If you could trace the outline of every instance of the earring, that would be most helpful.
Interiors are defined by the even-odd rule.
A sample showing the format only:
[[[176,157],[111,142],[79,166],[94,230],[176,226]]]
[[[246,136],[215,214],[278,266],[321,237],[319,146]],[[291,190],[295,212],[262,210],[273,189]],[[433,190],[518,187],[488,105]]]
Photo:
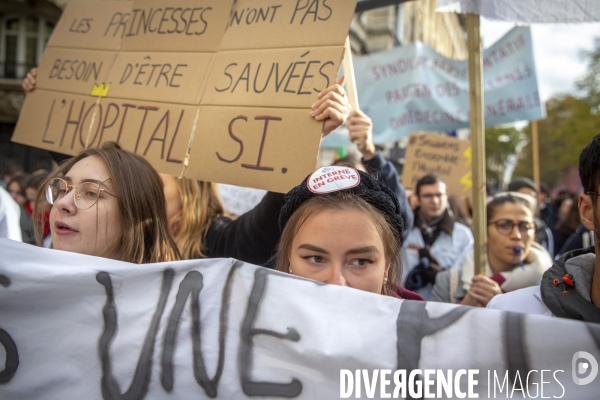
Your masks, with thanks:
[[[388,280],[388,279],[386,276],[383,281],[384,284],[386,284]]]
[[[292,270],[293,269],[289,268],[289,273],[292,274]]]

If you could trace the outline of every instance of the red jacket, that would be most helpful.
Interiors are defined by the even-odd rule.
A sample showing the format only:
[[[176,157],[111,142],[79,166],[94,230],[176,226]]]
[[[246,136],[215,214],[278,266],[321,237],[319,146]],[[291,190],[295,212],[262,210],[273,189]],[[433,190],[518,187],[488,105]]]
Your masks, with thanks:
[[[394,290],[394,297],[399,299],[414,300],[422,301],[426,300],[423,297],[416,293],[402,287],[396,284],[393,285],[395,285]]]

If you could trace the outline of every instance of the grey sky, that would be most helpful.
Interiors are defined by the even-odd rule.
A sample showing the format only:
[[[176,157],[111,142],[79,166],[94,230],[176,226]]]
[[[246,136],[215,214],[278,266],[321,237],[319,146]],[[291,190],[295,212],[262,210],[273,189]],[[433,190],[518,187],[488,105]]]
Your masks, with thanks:
[[[533,43],[538,81],[541,98],[545,101],[556,93],[575,92],[574,81],[585,73],[586,65],[578,56],[581,49],[589,50],[593,49],[593,40],[595,36],[600,36],[600,23],[590,23],[586,24],[532,24]],[[485,48],[491,45],[513,27],[513,23],[493,21],[481,18],[481,32]]]

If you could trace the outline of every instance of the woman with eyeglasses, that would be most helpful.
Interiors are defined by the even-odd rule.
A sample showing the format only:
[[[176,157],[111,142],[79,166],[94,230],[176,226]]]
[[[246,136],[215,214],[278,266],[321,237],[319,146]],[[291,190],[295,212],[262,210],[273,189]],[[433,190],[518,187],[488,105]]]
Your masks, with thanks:
[[[108,142],[100,148],[88,149],[68,161],[51,174],[36,196],[35,210],[43,206],[44,198],[53,206],[50,212],[50,227],[54,249],[136,263],[147,263],[180,260],[179,252],[168,231],[162,182],[159,176],[149,163],[140,156],[122,149],[116,143]],[[41,245],[42,227],[39,220],[35,228],[37,243]]]
[[[431,300],[480,307],[485,307],[492,298],[496,295],[539,284],[543,274],[552,264],[551,257],[543,247],[534,241],[536,227],[534,221],[535,200],[529,196],[514,192],[507,192],[494,195],[487,205],[487,218],[488,222],[487,237],[487,256],[488,262],[486,275],[475,275],[473,251],[468,254],[461,270],[448,270],[437,274]]]

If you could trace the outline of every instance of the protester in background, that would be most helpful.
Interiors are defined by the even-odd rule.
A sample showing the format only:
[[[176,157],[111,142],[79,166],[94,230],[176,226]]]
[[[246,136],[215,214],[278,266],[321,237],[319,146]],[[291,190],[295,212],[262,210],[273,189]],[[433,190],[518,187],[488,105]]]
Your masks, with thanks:
[[[543,246],[547,250],[549,254],[554,254],[554,242],[551,230],[551,227],[547,226],[543,220],[539,217],[540,213],[539,209],[539,205],[536,205],[536,210],[534,220],[536,227],[535,241]],[[529,195],[535,199],[537,204],[538,194],[538,189],[534,182],[528,178],[522,177],[513,180],[508,184],[508,192],[518,192],[524,194]]]
[[[547,315],[596,323],[600,323],[600,258],[596,257],[596,251],[600,251],[600,243],[597,239],[592,247],[567,253],[554,262],[553,266],[544,274],[540,285],[523,289],[496,297],[488,304],[489,308],[526,313]],[[585,192],[579,196],[579,208],[581,220],[585,227],[594,231],[597,236],[600,231],[600,202],[598,198],[600,191],[600,133],[585,146],[580,155],[579,164],[579,174]]]
[[[34,212],[38,192],[42,189],[50,173],[41,173],[30,178],[25,185],[25,191],[28,202],[25,208],[33,221],[34,226],[39,222],[43,221],[42,242],[43,247],[49,247],[51,239],[50,232],[50,224],[49,219],[51,204],[41,198],[37,206],[37,212]]]
[[[29,203],[25,190],[27,184],[32,177],[28,174],[24,173],[13,178],[8,184],[8,191],[12,198],[16,201],[20,208],[20,225],[23,243],[35,244],[35,240],[33,222],[30,211],[32,208],[28,207]]]
[[[0,238],[5,238],[17,241],[22,241],[20,226],[19,222],[20,220],[20,209],[18,205],[4,188],[0,186]]]
[[[364,171],[368,172],[395,193],[401,208],[401,215],[405,225],[408,226],[412,225],[414,220],[414,215],[410,206],[405,188],[400,183],[398,173],[396,169],[392,163],[384,158],[382,153],[375,146],[373,139],[373,126],[371,118],[359,110],[353,110],[348,117],[347,127],[349,131],[349,137],[352,142],[356,144],[358,151],[362,154],[361,164],[364,168]],[[406,238],[408,231],[404,232],[404,238]],[[361,169],[358,165],[356,169]]]
[[[423,300],[420,296],[396,285],[401,273],[401,259],[400,254],[403,225],[399,203],[395,194],[383,184],[366,173],[351,167],[321,167],[288,193],[280,217],[280,225],[283,231],[278,249],[276,269],[285,272],[313,280],[406,299]],[[322,191],[312,189],[308,185],[314,177],[324,176],[328,173],[338,176],[343,175],[346,179]]]
[[[217,184],[184,178],[180,179],[160,173],[163,180],[166,199],[169,230],[178,247],[183,259],[215,258],[230,257],[258,265],[264,265],[274,255],[280,235],[278,223],[279,210],[283,204],[284,194],[268,192],[256,207],[234,220],[227,217],[219,195]]]
[[[558,216],[559,222],[567,217],[572,206],[574,202],[572,193],[568,193],[560,202],[558,207]]]
[[[560,218],[560,219],[552,231],[554,240],[554,246],[555,252],[554,257],[558,255],[569,237],[576,232],[577,228],[581,225],[581,220],[579,214],[579,210],[577,202],[569,199],[569,201],[565,200],[562,204],[570,203],[570,207],[564,216]]]
[[[19,175],[23,174],[23,167],[17,164],[11,163],[4,170],[1,183],[3,188],[7,188],[7,185],[11,180]]]
[[[429,300],[436,274],[446,269],[463,267],[465,255],[473,248],[473,236],[471,230],[463,224],[454,221],[448,207],[446,185],[440,177],[433,175],[426,175],[417,181],[416,188],[416,194],[419,201],[419,206],[415,212],[415,220],[413,226],[409,226],[409,232],[402,249],[403,266],[405,270],[403,278],[400,282],[410,290],[414,290],[425,298]]]
[[[574,233],[567,239],[562,247],[555,256],[555,259],[559,259],[562,255],[574,250],[584,249],[594,245],[594,231],[588,229],[584,224],[580,224],[576,229]]]
[[[572,194],[569,190],[565,189],[561,189],[558,193],[555,199],[554,200],[554,204],[558,212],[562,204],[566,199],[570,199],[572,198]]]
[[[14,177],[8,182],[7,186],[7,190],[13,199],[20,207],[24,208],[29,201],[25,192],[25,188],[28,182],[31,178],[31,175],[24,173]]]
[[[534,241],[535,227],[534,220],[535,200],[529,196],[514,192],[497,194],[488,202],[486,211],[488,222],[487,235],[488,239],[486,275],[476,275],[473,252],[469,252],[461,269],[451,269],[437,274],[431,300],[435,301],[455,303],[459,302],[464,305],[485,307],[493,296],[538,284],[541,280],[543,274],[552,264],[551,257],[543,247]]]
[[[543,220],[547,227],[554,228],[558,220],[558,211],[550,197],[550,190],[546,184],[542,182],[540,185],[538,197],[538,207],[540,211],[540,218]],[[556,251],[556,245],[555,248]]]
[[[66,162],[49,176],[45,185],[37,192],[34,214],[41,212],[47,199],[52,206],[49,219],[52,238],[52,247],[55,249],[135,263],[148,263],[179,260],[180,256],[175,244],[169,235],[166,217],[165,199],[160,177],[147,161],[140,156],[121,149],[116,143],[108,142],[100,148],[88,149]],[[44,226],[43,221],[38,220],[36,224],[36,241],[41,245]]]
[[[455,196],[449,195],[448,198],[448,205],[452,214],[454,220],[466,226],[472,230],[473,221],[471,217],[465,209],[468,206],[467,199],[463,198],[462,199]]]
[[[217,218],[225,213],[224,208],[218,193],[217,184],[184,178],[179,179],[172,176],[160,173],[164,188],[166,203],[167,220],[169,225],[169,233],[177,245],[183,259],[196,259],[209,257],[208,252],[214,248],[205,244],[206,237],[212,222]]]

